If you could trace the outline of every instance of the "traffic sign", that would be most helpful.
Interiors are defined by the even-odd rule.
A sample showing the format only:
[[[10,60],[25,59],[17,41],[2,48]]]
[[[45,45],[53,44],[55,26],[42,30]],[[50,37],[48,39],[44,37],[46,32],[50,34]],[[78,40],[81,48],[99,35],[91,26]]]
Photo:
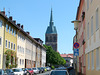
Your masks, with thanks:
[[[77,48],[75,49],[79,48],[79,42],[78,44],[77,42],[73,44],[74,48]]]
[[[79,56],[79,49],[74,49],[74,56]]]

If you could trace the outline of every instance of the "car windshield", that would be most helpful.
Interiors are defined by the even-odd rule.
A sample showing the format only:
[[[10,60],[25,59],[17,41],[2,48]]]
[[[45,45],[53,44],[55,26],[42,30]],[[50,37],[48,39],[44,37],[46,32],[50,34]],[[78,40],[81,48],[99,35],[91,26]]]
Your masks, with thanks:
[[[42,68],[37,68],[40,70]]]
[[[33,70],[36,70],[36,68],[33,68]]]
[[[4,71],[8,72],[6,73],[8,73],[12,72],[8,69]]]
[[[14,72],[18,72],[22,71],[22,69],[13,69]]]
[[[33,70],[30,68],[28,68],[28,70]]]
[[[68,75],[66,71],[52,71],[50,75]]]

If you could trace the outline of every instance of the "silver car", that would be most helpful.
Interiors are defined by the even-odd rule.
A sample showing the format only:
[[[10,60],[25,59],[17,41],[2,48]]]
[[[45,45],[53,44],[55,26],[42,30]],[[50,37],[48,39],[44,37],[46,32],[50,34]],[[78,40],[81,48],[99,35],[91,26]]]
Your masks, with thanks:
[[[39,73],[39,69],[37,68],[32,68],[35,74]]]

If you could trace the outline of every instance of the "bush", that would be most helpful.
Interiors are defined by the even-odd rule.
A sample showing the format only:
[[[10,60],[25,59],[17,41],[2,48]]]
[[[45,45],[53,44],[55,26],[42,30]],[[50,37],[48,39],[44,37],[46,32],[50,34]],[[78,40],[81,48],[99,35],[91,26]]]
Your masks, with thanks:
[[[50,67],[53,69],[55,69],[55,67],[53,66]]]

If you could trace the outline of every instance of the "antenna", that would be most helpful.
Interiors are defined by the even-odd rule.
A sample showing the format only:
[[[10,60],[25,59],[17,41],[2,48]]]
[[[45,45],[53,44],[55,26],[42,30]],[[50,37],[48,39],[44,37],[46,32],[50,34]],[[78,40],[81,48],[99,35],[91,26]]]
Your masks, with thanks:
[[[10,18],[10,7],[8,11],[8,15]]]

